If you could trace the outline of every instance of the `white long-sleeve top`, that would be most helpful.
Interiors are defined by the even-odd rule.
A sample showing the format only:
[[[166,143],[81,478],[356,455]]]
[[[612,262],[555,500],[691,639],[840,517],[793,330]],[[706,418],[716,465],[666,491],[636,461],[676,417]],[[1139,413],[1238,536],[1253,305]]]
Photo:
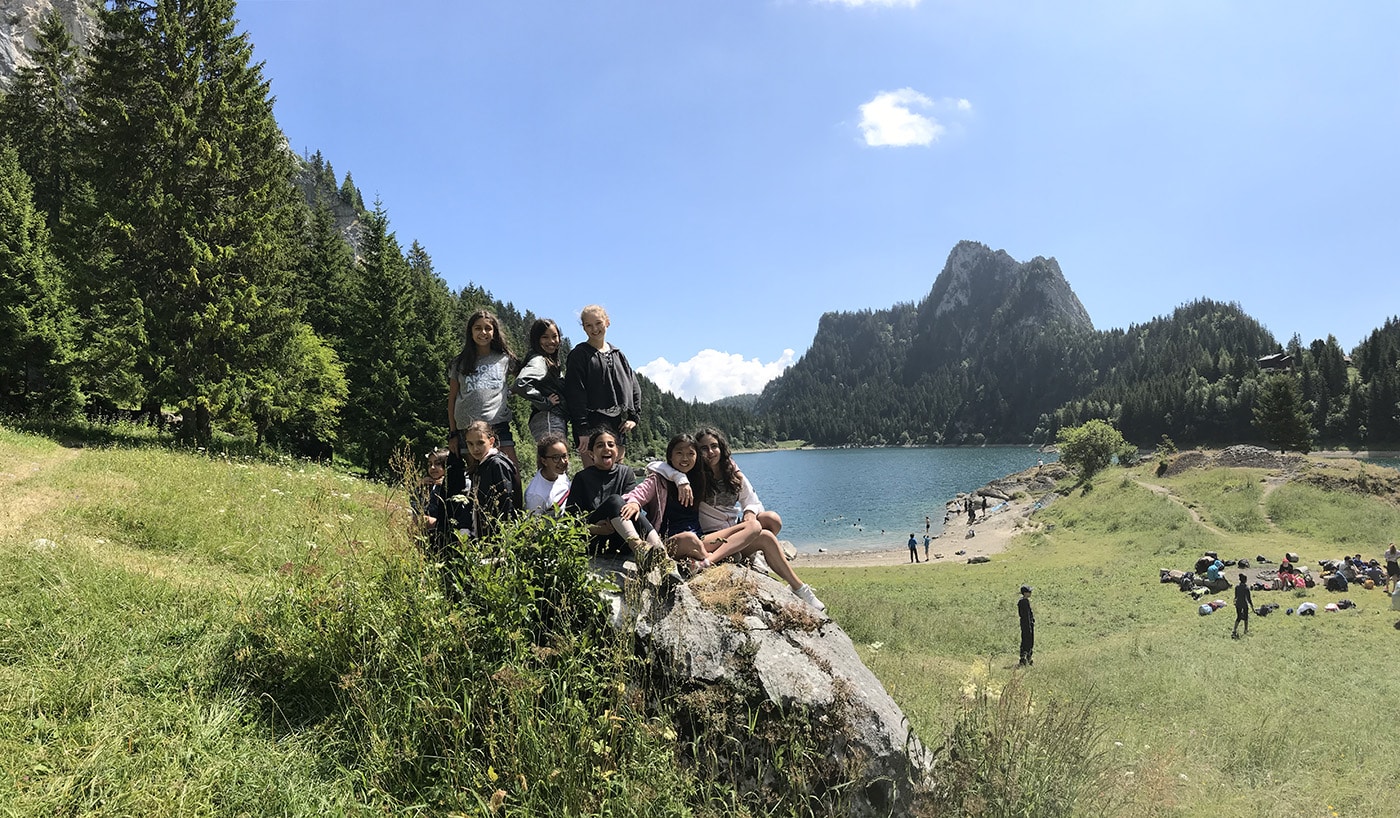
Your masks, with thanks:
[[[762,513],[765,509],[747,478],[739,471],[740,485],[737,495],[718,495],[716,505],[697,499],[701,528],[705,534],[733,526],[742,518],[743,514],[751,511],[756,515]],[[655,461],[648,464],[647,469],[669,479],[678,486],[689,485],[689,478],[687,474],[679,471],[663,461]]]

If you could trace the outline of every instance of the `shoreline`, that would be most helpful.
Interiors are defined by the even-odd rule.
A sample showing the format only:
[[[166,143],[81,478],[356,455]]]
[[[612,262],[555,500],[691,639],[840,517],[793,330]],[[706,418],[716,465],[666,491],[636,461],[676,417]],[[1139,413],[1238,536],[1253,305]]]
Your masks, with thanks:
[[[802,568],[826,568],[891,567],[907,565],[913,568],[926,565],[963,564],[972,556],[992,556],[1003,553],[1017,536],[1034,530],[1039,526],[1030,519],[1037,501],[1030,496],[1019,500],[1007,502],[1007,508],[975,523],[971,527],[977,534],[973,537],[965,537],[966,526],[947,525],[944,535],[931,541],[929,549],[929,561],[925,563],[921,534],[917,551],[919,563],[910,563],[908,546],[883,546],[835,551],[797,551],[791,562]]]

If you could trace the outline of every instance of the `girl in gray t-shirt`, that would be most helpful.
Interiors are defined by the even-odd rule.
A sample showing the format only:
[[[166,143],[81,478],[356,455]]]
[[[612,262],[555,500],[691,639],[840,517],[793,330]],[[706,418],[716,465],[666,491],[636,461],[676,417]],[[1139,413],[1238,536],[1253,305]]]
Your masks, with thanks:
[[[463,430],[473,421],[480,420],[492,425],[496,446],[513,464],[517,464],[508,396],[516,359],[509,347],[496,316],[488,310],[478,310],[468,320],[468,338],[460,354],[448,366],[449,389],[448,404],[449,426],[449,448],[453,454],[449,462],[448,491],[460,490],[465,472],[459,439]]]

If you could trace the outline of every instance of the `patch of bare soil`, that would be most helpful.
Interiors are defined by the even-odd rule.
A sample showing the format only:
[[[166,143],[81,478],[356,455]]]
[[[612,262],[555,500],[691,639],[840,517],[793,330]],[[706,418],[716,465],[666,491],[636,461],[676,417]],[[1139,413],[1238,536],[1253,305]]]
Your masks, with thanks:
[[[9,460],[0,465],[0,540],[9,539],[22,530],[28,522],[62,505],[64,498],[52,489],[46,477],[59,469],[66,468],[82,451],[77,449],[56,448],[47,453]]]

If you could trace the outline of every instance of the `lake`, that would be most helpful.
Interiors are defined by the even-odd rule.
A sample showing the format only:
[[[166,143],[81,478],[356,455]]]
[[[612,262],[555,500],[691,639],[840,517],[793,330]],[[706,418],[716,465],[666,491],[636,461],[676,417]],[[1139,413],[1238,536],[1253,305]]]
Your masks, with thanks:
[[[971,448],[899,448],[791,450],[736,454],[734,460],[754,486],[765,506],[782,514],[783,522],[782,539],[790,540],[799,551],[844,550],[903,547],[912,532],[923,540],[925,515],[932,519],[932,534],[941,533],[945,504],[958,493],[974,490],[997,478],[1035,466],[1039,458],[1052,463],[1058,456],[1039,452],[1037,448],[995,446]]]
[[[904,547],[911,532],[922,540],[925,514],[932,519],[934,535],[941,532],[945,503],[961,492],[972,491],[995,479],[1035,466],[1039,458],[1052,463],[1058,455],[1042,453],[1032,447],[997,446],[974,448],[895,448],[791,450],[736,454],[733,458],[754,486],[765,506],[783,515],[782,539],[790,540],[799,551],[893,548]],[[1366,462],[1400,469],[1400,457],[1373,457]]]

